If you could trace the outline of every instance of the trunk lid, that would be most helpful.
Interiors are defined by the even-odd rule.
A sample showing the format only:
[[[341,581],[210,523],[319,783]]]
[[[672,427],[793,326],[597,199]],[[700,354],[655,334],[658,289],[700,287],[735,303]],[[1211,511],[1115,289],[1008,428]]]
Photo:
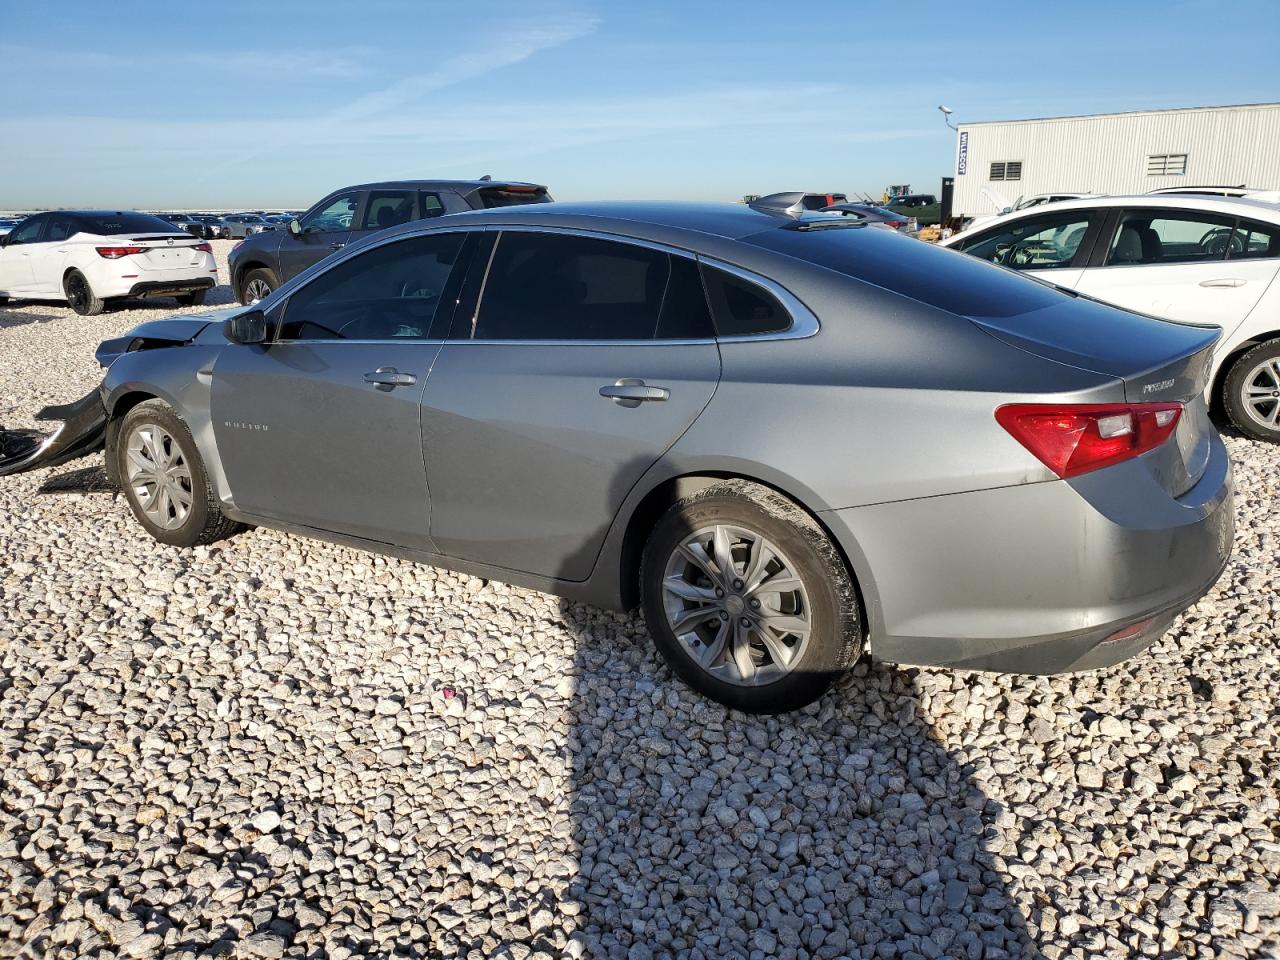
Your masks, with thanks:
[[[188,234],[178,236],[152,236],[134,237],[129,240],[130,245],[144,248],[144,253],[133,254],[130,259],[140,268],[148,270],[167,270],[198,266],[203,262],[203,253],[195,248],[200,241]]]
[[[996,338],[1031,353],[1080,368],[1116,377],[1123,383],[1125,400],[1131,403],[1181,402],[1184,406],[1173,439],[1142,457],[1163,488],[1176,497],[1191,489],[1207,467],[1213,430],[1204,396],[1210,382],[1213,347],[1222,334],[1221,328],[1180,323],[1124,311],[1085,297],[1075,297],[1024,313],[992,317],[970,316],[971,320]]]

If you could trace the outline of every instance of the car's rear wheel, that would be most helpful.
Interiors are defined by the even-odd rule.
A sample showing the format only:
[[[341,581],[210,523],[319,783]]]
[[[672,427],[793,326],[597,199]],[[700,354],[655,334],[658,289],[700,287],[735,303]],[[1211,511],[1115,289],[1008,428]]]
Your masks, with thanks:
[[[1232,423],[1243,433],[1254,439],[1280,443],[1280,339],[1265,342],[1254,347],[1235,360],[1224,382],[1223,405]]]
[[[185,294],[179,295],[175,298],[179,304],[183,306],[197,306],[201,305],[205,302],[208,290],[202,289]]]
[[[796,709],[818,698],[862,653],[863,639],[856,592],[842,558],[818,524],[798,506],[767,487],[744,481],[724,481],[710,486],[672,506],[653,529],[641,560],[641,603],[651,633],[666,662],[686,683],[720,703],[753,713],[773,713]]]
[[[64,279],[64,294],[69,305],[77,315],[88,316],[101,314],[105,308],[105,302],[94,293],[87,279],[79,270],[71,270]]]
[[[153,538],[169,545],[188,547],[212,542],[236,532],[241,526],[222,514],[197,448],[186,425],[167,404],[157,398],[138,404],[127,413],[118,429],[114,430],[114,475],[119,479],[134,515]]]
[[[244,305],[248,305],[264,299],[280,286],[278,279],[272,271],[266,268],[256,268],[247,272],[242,281],[238,300]]]

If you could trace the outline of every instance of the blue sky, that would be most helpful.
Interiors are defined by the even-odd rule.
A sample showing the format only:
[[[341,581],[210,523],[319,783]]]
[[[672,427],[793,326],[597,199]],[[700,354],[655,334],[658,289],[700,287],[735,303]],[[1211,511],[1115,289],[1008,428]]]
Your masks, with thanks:
[[[558,198],[739,199],[743,193],[801,189],[879,192],[891,182],[933,192],[952,164],[953,138],[935,107],[946,102],[961,121],[1276,100],[1280,95],[1273,64],[1280,31],[1280,1],[1024,3],[992,15],[990,5],[955,2],[598,2],[442,3],[387,0],[218,0],[208,3],[0,0],[0,207],[95,205],[129,207],[306,206],[333,188],[371,179],[492,176],[546,182]]]

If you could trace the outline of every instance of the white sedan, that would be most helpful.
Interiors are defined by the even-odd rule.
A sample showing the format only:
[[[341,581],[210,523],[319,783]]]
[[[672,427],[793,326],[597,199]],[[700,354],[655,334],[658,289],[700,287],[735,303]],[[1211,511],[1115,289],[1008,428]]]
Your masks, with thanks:
[[[1280,215],[1280,206],[1250,199],[1166,194],[1069,200],[1013,213],[942,241],[942,245],[1026,273],[1127,309],[1177,321],[1220,326],[1224,332],[1214,351],[1210,399],[1218,399],[1235,426],[1250,437],[1280,443]]]
[[[81,316],[99,314],[112,299],[130,297],[175,297],[181,305],[199,305],[217,279],[217,268],[211,247],[156,216],[136,212],[88,211],[57,211],[32,215],[0,239],[0,305],[12,298],[66,301]]]

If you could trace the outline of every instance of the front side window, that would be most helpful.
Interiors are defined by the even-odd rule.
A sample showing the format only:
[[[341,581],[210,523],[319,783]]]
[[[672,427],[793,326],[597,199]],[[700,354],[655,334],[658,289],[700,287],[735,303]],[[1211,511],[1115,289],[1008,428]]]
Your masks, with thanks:
[[[710,321],[693,260],[638,245],[588,237],[535,232],[503,231],[494,253],[471,336],[479,340],[637,340],[710,336]]]
[[[310,214],[301,221],[302,233],[309,233],[347,231],[351,229],[359,199],[359,194],[352,193],[340,196],[329,203],[325,207]]]
[[[414,194],[407,191],[375,191],[370,194],[364,215],[362,230],[377,230],[384,229],[408,222],[413,218]]]
[[[720,269],[703,265],[703,275],[707,293],[711,306],[717,335],[721,337],[752,336],[784,331],[791,326],[792,318],[773,295],[763,288]]]
[[[963,252],[987,261],[1021,270],[1036,270],[1070,267],[1095,215],[1093,212],[1074,212],[1044,217],[1031,217],[998,227],[974,237],[959,246]]]
[[[280,340],[395,340],[427,338],[439,303],[448,301],[446,290],[463,246],[465,233],[444,233],[396,241],[355,256],[322,273],[292,295],[286,304],[278,336]]]
[[[38,241],[41,230],[47,218],[43,217],[32,217],[13,230],[8,237],[7,244],[11,246],[34,243]]]
[[[1108,265],[1161,264],[1204,262],[1224,259],[1232,241],[1235,219],[1206,213],[1157,210],[1129,210],[1124,214],[1112,242],[1107,261]]]
[[[444,205],[438,193],[422,192],[420,195],[420,206],[419,219],[425,219],[444,215],[445,211]]]
[[[1239,221],[1229,246],[1228,257],[1232,260],[1266,258],[1280,258],[1280,225],[1265,225],[1248,221]]]

